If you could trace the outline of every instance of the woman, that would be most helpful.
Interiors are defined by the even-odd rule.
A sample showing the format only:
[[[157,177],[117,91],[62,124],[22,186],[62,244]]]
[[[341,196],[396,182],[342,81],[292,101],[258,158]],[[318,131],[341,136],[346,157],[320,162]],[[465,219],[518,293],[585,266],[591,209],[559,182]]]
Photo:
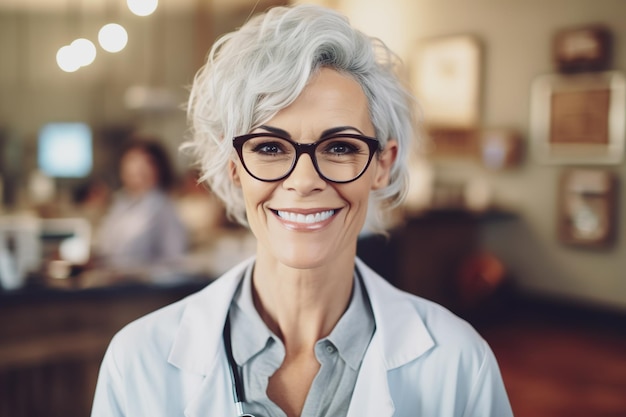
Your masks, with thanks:
[[[258,416],[491,416],[504,417],[512,415],[496,362],[488,346],[469,325],[437,305],[393,288],[356,257],[356,245],[368,208],[378,214],[401,197],[407,183],[406,158],[413,135],[409,97],[395,76],[389,50],[350,27],[344,17],[315,5],[272,9],[217,42],[194,82],[189,108],[194,140],[188,145],[200,158],[205,180],[224,201],[230,214],[251,229],[258,241],[256,256],[237,266],[202,291],[131,324],[114,338],[102,365],[92,416],[236,416],[243,412]]]
[[[125,149],[120,160],[120,179],[123,187],[116,194],[112,205],[100,226],[96,240],[96,262],[106,267],[119,268],[127,270],[152,266],[156,263],[162,264],[179,260],[187,249],[187,232],[168,193],[174,179],[173,173],[167,152],[157,141],[145,138],[137,138]]]

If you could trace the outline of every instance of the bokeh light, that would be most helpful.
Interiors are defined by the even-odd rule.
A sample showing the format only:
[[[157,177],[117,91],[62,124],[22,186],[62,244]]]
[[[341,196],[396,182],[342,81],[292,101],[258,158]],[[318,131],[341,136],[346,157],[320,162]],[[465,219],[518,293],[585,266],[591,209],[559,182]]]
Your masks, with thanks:
[[[57,64],[60,68],[62,70],[66,72],[75,72],[81,67],[80,60],[73,48],[69,45],[65,45],[59,49],[56,55]]]
[[[121,25],[114,23],[110,23],[101,28],[98,34],[98,40],[101,46],[105,51],[113,53],[121,51],[126,46],[128,39],[128,35],[125,29]]]
[[[91,64],[95,60],[97,52],[94,44],[89,40],[84,38],[80,38],[73,41],[70,45],[72,49],[72,53],[76,56],[79,63],[81,67],[87,66]]]
[[[136,15],[141,16],[147,16],[153,13],[156,9],[158,5],[158,0],[127,0],[127,4],[130,11]]]

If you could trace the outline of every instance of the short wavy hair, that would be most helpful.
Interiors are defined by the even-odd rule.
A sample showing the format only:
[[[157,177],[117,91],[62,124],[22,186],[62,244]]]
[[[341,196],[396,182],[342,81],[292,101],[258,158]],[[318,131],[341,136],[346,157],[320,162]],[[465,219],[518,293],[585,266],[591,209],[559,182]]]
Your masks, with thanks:
[[[361,86],[368,100],[370,116],[382,148],[391,138],[398,141],[398,157],[391,169],[389,186],[373,191],[370,197],[368,224],[370,230],[384,232],[383,217],[385,210],[395,206],[404,198],[408,185],[408,157],[411,145],[417,136],[414,121],[413,98],[398,76],[400,60],[379,40],[367,36],[350,25],[346,17],[330,9],[312,5],[298,5],[289,7],[276,7],[252,18],[239,29],[219,38],[209,52],[206,64],[199,70],[194,79],[187,107],[190,136],[181,148],[191,152],[201,171],[200,181],[206,181],[211,190],[224,202],[229,216],[243,225],[247,225],[244,201],[240,188],[234,185],[227,174],[229,160],[235,157],[231,140],[235,136],[247,133],[267,121],[297,98],[310,80],[322,67],[333,69],[356,80]]]

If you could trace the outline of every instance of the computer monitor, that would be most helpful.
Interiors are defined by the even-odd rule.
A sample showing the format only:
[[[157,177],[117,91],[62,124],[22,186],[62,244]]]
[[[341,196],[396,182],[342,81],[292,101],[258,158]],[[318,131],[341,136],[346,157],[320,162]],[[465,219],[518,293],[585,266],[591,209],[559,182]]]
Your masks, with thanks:
[[[38,138],[38,165],[40,170],[49,177],[79,178],[88,176],[91,172],[93,163],[92,132],[89,125],[81,122],[67,123],[56,122],[44,125],[40,130]]]

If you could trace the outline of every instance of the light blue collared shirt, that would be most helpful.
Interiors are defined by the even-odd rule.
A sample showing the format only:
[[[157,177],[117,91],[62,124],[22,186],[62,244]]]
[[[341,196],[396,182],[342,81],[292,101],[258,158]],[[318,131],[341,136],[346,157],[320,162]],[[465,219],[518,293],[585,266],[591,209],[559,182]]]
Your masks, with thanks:
[[[375,322],[369,300],[359,279],[355,274],[353,290],[349,306],[330,334],[315,344],[315,355],[321,366],[312,384],[303,408],[301,417],[346,416],[361,363],[375,329]],[[285,412],[267,397],[267,388],[269,379],[281,365],[285,356],[285,349],[283,343],[264,323],[254,305],[252,293],[252,273],[253,267],[249,267],[234,297],[229,313],[231,324],[233,356],[243,376],[245,396],[244,411],[260,417],[286,417]]]

